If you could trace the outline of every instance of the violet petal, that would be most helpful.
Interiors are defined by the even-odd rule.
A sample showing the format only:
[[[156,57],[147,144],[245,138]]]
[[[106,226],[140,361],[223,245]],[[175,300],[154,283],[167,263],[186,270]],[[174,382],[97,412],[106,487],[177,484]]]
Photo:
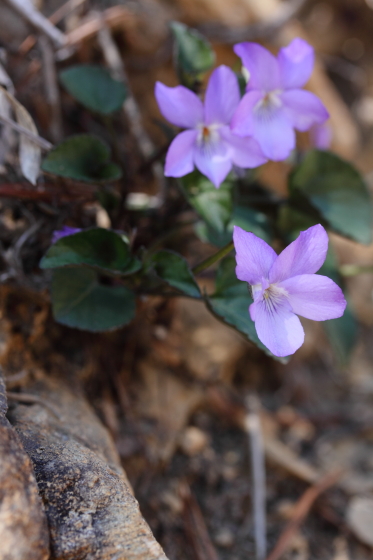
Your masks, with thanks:
[[[197,95],[184,86],[169,87],[158,81],[155,87],[155,96],[162,114],[168,121],[177,126],[184,128],[193,128],[203,121],[203,104]]]
[[[338,318],[342,316],[346,307],[346,301],[340,287],[332,280],[328,277],[316,274],[304,274],[284,280],[280,285],[289,293],[289,301],[294,313],[309,319],[317,321],[321,321]]]
[[[304,131],[308,130],[315,124],[321,124],[329,118],[329,114],[320,99],[312,93],[308,91],[297,89],[282,92],[281,97],[284,105],[284,109],[292,124],[297,130]]]
[[[305,41],[299,38],[295,38],[287,47],[280,49],[278,56],[278,62],[280,70],[281,86],[284,89],[290,89],[303,87],[310,78],[314,64],[314,49]]]
[[[208,125],[214,123],[229,124],[232,118],[233,114],[239,103],[240,99],[240,95],[237,77],[231,69],[223,65],[215,69],[210,78],[207,88],[205,98],[205,123]]]
[[[267,278],[271,267],[275,261],[277,257],[275,252],[266,242],[250,232],[247,232],[238,226],[234,226],[233,239],[236,252],[236,275],[239,280],[245,281],[252,285],[260,283],[263,277]]]
[[[274,263],[269,274],[269,279],[270,283],[274,283],[281,282],[286,279],[299,275],[316,273],[325,261],[328,247],[328,237],[324,228],[319,223],[300,233],[296,240],[283,250]]]
[[[256,43],[245,42],[234,45],[234,51],[241,59],[243,64],[250,73],[249,81],[247,87],[247,91],[254,90],[259,90],[267,92],[280,88],[280,76],[278,63],[276,57],[272,55],[269,51],[262,46]]]
[[[172,142],[169,148],[166,156],[165,171],[164,170],[165,176],[180,177],[192,172],[194,167],[193,155],[194,145],[196,141],[198,132],[195,130],[186,130],[177,135]]]

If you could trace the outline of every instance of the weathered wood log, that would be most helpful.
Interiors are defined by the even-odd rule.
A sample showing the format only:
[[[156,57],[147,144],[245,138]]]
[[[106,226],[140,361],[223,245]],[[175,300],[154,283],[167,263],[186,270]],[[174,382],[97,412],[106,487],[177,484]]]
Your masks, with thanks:
[[[4,382],[0,371],[0,560],[47,560],[49,556],[49,542],[46,517],[43,508],[30,459],[23,448],[18,436],[5,416],[7,409],[7,402]]]
[[[141,514],[136,500],[133,496],[127,479],[119,461],[117,453],[108,433],[93,412],[82,394],[71,390],[60,380],[45,379],[27,387],[27,392],[38,396],[48,406],[43,406],[42,402],[26,405],[19,403],[10,411],[9,417],[33,463],[36,476],[49,524],[51,543],[51,560],[167,560],[160,546],[156,541]]]

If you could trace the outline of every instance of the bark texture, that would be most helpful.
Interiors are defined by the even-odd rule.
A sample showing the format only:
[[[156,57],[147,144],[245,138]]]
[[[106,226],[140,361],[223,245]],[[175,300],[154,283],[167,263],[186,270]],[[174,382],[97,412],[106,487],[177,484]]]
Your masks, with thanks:
[[[49,525],[51,542],[51,560],[166,560],[163,550],[154,538],[147,524],[142,517],[110,437],[81,394],[71,390],[58,380],[44,379],[27,388],[27,392],[37,395],[47,406],[40,403],[29,405],[17,404],[11,412],[10,418],[22,441],[24,447],[32,460]]]
[[[0,560],[47,560],[49,556],[49,542],[46,518],[33,471],[31,462],[22,445],[15,431],[5,417],[7,406],[5,387],[0,371]]]

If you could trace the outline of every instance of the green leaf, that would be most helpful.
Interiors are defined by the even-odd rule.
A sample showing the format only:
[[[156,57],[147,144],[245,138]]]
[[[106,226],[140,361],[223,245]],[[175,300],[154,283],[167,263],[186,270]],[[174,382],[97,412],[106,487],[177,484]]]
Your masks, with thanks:
[[[351,353],[357,343],[358,335],[358,324],[349,301],[343,316],[339,318],[322,322],[323,326],[332,347],[339,361],[342,365],[346,365],[350,359]]]
[[[235,258],[230,256],[221,261],[217,274],[216,281],[216,292],[206,300],[208,306],[215,316],[230,326],[234,328],[242,334],[267,354],[274,357],[266,347],[261,343],[257,335],[254,323],[251,319],[248,310],[249,307],[253,301],[247,284],[238,280],[235,274]],[[275,357],[279,361],[284,362],[286,359]]]
[[[186,260],[180,255],[171,251],[163,250],[154,255],[152,258],[152,263],[157,276],[166,282],[171,286],[179,290],[185,294],[192,297],[197,298],[201,297],[200,289],[192,273]]]
[[[140,261],[130,255],[129,245],[115,232],[101,228],[87,230],[63,237],[50,247],[48,251],[41,261],[40,267],[44,269],[51,268],[56,268],[74,265],[86,265],[95,267],[103,271],[115,272],[124,275],[132,274],[140,269],[141,265]]]
[[[189,88],[195,80],[200,78],[202,74],[212,68],[215,62],[215,54],[210,44],[206,38],[196,30],[178,22],[171,22],[170,26],[175,39],[174,56],[174,63],[178,74],[182,82]]]
[[[180,183],[185,195],[189,202],[208,226],[219,233],[224,233],[232,215],[232,182],[227,178],[218,189],[205,177],[197,171],[195,171],[181,178]]]
[[[323,327],[337,358],[341,365],[347,365],[352,351],[357,343],[358,335],[358,324],[354,314],[352,307],[346,296],[347,302],[347,306],[343,316],[339,318],[325,321],[323,323]],[[333,249],[329,247],[326,260],[318,273],[329,277],[343,289],[343,282],[338,270],[338,261]]]
[[[103,115],[107,115],[119,110],[122,106],[127,94],[126,89],[123,83],[113,79],[107,69],[101,66],[89,65],[75,65],[64,70],[58,74],[63,85],[70,94],[86,108]]]
[[[263,213],[248,207],[236,205],[233,211],[233,215],[231,219],[228,223],[225,231],[219,232],[210,227],[204,222],[197,223],[195,227],[196,233],[202,241],[210,243],[218,247],[222,247],[232,240],[234,224],[242,228],[246,231],[250,231],[267,242],[270,243],[272,236],[271,228],[267,217]]]
[[[116,329],[127,324],[135,317],[135,298],[133,292],[126,287],[101,285],[97,273],[91,269],[79,267],[67,267],[53,271],[51,291],[53,313],[56,321],[67,326],[93,332],[99,332]]]
[[[121,169],[116,164],[109,162],[110,152],[109,146],[97,137],[85,134],[81,134],[68,138],[48,153],[42,164],[42,169],[47,172],[55,175],[81,181],[91,182],[95,183],[100,182],[108,182],[116,180],[121,177]]]
[[[307,154],[302,163],[295,168],[290,177],[290,188],[292,196],[301,195],[317,210],[331,229],[338,233],[361,243],[368,244],[372,241],[372,205],[368,189],[360,173],[354,168],[352,164],[329,152],[314,150]]]

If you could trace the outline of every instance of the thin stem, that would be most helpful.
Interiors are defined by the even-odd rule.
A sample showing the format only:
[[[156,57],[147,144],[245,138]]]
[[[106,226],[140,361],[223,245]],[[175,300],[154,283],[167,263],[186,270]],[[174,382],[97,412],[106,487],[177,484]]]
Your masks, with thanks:
[[[214,264],[230,253],[234,247],[233,242],[230,242],[214,254],[203,261],[192,269],[193,274],[196,275],[200,273]]]
[[[373,273],[373,266],[371,265],[363,265],[349,264],[345,264],[347,265],[342,265],[339,269],[340,274],[347,277],[349,276],[353,276],[366,273]]]

